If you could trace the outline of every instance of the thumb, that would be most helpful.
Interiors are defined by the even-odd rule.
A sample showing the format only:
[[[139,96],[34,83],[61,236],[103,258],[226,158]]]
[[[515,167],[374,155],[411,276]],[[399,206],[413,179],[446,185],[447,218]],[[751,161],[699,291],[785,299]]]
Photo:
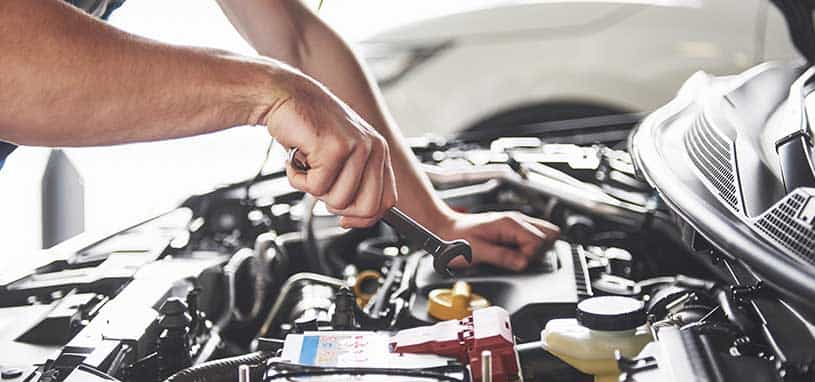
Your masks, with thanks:
[[[274,110],[269,112],[266,122],[267,131],[278,143],[287,148],[292,148],[296,147],[307,155],[313,150],[314,143],[318,138],[313,126],[312,121],[301,114],[295,105],[293,100],[288,100],[284,104],[276,106]]]

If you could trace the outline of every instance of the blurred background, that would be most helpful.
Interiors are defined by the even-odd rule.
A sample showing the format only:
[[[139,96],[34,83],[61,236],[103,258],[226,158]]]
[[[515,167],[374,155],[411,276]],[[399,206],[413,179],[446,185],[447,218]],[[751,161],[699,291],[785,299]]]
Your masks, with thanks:
[[[470,134],[523,135],[528,128],[555,121],[649,112],[669,100],[683,82],[699,68],[714,74],[737,73],[764,60],[787,59],[796,55],[787,39],[781,15],[765,0],[709,0],[525,1],[481,0],[431,1],[324,0],[318,14],[352,44],[368,63],[402,129],[408,136]],[[171,208],[190,195],[253,176],[263,161],[269,138],[263,127],[243,127],[208,135],[164,142],[64,150],[81,178],[84,199],[82,229],[89,232],[111,232]],[[214,0],[130,0],[112,16],[109,23],[133,33],[176,44],[215,47],[249,55],[255,54],[224,17]],[[10,156],[0,174],[0,234],[5,240],[0,265],[43,247],[42,184],[50,149],[21,147]],[[267,167],[282,166],[282,152],[276,151]],[[58,201],[76,203],[66,196]],[[309,2],[316,9],[318,1]]]

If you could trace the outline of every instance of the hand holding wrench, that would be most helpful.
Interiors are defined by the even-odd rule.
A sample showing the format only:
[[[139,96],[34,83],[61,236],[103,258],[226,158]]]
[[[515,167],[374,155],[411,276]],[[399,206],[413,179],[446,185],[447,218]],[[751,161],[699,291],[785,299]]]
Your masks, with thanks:
[[[410,243],[419,247],[432,255],[434,259],[433,263],[435,271],[448,276],[454,275],[448,267],[449,262],[457,256],[463,256],[468,263],[472,262],[472,251],[469,243],[464,240],[445,241],[407,215],[396,207],[391,207],[384,213],[383,220]],[[288,162],[296,171],[307,172],[310,167],[304,161],[297,157],[298,149],[293,147],[288,153]]]

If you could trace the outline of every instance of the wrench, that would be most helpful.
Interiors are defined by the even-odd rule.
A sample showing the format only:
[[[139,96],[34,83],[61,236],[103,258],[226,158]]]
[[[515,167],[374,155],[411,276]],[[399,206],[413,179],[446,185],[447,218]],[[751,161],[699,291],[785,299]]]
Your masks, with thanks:
[[[465,240],[458,240],[448,241],[442,239],[396,207],[392,207],[385,211],[382,220],[390,226],[410,243],[418,246],[433,256],[433,265],[436,272],[452,277],[454,275],[447,265],[458,256],[463,256],[468,263],[472,263],[472,251],[469,243]],[[288,151],[287,160],[296,171],[307,172],[310,168],[307,163],[297,157],[298,150],[295,146]]]
[[[396,207],[392,207],[385,211],[385,212],[382,220],[390,226],[410,243],[418,246],[433,256],[433,265],[436,272],[452,277],[454,275],[447,265],[458,256],[463,256],[468,263],[472,263],[472,251],[469,243],[465,240],[460,240],[447,241],[442,239],[414,220]]]

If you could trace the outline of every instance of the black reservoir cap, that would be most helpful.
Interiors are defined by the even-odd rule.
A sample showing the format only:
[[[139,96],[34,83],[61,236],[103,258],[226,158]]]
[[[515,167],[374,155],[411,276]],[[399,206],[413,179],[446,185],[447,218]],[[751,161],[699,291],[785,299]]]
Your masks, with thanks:
[[[608,331],[621,331],[635,329],[646,322],[645,303],[634,298],[617,296],[602,296],[587,299],[579,303],[577,307],[577,320],[581,325],[593,330]]]

